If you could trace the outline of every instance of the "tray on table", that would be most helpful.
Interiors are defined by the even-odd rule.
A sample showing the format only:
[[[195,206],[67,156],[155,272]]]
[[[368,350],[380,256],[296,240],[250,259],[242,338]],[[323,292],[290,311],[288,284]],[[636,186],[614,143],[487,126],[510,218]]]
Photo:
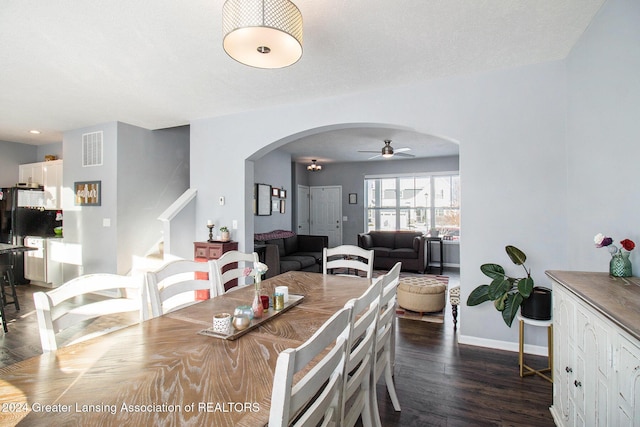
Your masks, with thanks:
[[[284,304],[284,308],[282,310],[276,311],[271,307],[263,313],[262,317],[258,319],[254,318],[246,329],[242,330],[237,330],[231,325],[232,332],[229,334],[224,334],[214,331],[212,327],[198,331],[198,334],[229,340],[235,340],[266,322],[278,316],[292,307],[300,303],[304,297],[303,295],[289,294],[289,300]]]

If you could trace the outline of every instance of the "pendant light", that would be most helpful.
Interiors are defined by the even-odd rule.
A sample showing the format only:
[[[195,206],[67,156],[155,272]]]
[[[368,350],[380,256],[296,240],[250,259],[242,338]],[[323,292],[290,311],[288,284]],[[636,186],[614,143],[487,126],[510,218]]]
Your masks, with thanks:
[[[227,0],[223,6],[223,48],[230,57],[243,64],[253,67],[271,69],[287,67],[298,61],[302,55],[303,29],[302,16],[299,9],[289,0]]]
[[[307,166],[307,170],[312,172],[316,171],[320,171],[322,170],[322,166],[316,164],[316,159],[313,159],[311,164]]]

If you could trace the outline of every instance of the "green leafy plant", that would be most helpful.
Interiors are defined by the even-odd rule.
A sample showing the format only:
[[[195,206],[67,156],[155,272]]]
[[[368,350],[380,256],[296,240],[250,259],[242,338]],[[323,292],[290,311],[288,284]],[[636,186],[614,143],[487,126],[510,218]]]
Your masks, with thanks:
[[[484,284],[479,286],[471,292],[467,300],[467,306],[475,306],[487,301],[493,301],[495,308],[502,313],[503,320],[510,327],[517,314],[519,308],[523,301],[531,295],[534,287],[534,281],[531,277],[530,270],[525,267],[526,256],[521,250],[513,246],[506,246],[505,249],[512,262],[516,265],[521,265],[526,273],[526,277],[518,278],[511,277],[506,274],[504,268],[497,264],[483,264],[480,268],[482,272],[492,280],[490,284]]]
[[[220,227],[219,231],[222,232],[227,232],[229,231],[228,228],[229,227],[223,226],[221,227]]]

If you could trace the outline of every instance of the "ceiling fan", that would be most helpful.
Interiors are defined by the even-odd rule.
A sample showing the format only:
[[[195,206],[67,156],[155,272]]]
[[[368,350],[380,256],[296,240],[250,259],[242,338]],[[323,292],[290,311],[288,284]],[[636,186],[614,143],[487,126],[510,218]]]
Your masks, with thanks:
[[[381,153],[369,158],[369,160],[380,157],[389,158],[394,156],[409,157],[416,157],[413,155],[404,152],[411,150],[410,148],[400,148],[394,149],[391,145],[392,140],[384,140],[385,146],[381,149]],[[378,151],[358,151],[365,153],[378,153]]]

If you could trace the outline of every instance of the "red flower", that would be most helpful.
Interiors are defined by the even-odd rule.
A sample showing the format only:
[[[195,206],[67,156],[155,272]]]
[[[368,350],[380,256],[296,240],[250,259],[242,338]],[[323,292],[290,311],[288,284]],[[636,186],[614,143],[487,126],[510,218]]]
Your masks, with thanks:
[[[625,250],[630,251],[634,249],[635,247],[635,243],[632,241],[628,239],[625,239],[620,242],[622,246]]]

